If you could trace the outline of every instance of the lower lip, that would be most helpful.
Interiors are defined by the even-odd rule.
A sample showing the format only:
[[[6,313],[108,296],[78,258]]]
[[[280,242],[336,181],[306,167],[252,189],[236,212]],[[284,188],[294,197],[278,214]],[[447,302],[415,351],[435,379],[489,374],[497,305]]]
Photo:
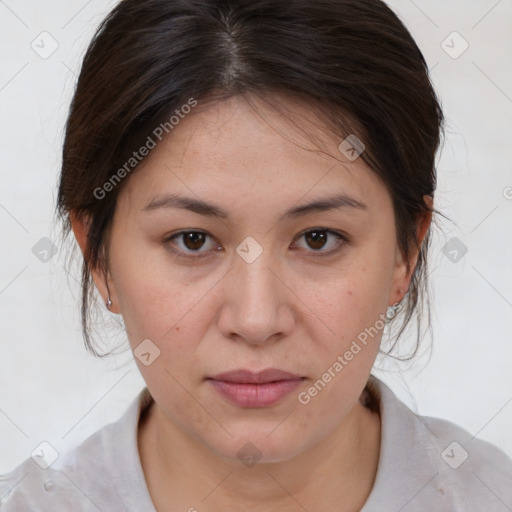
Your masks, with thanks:
[[[209,381],[218,392],[225,398],[232,403],[240,407],[250,408],[267,407],[272,405],[278,402],[298,387],[301,383],[303,379],[297,379],[285,380],[268,383],[256,384],[246,384],[215,380],[210,379]]]

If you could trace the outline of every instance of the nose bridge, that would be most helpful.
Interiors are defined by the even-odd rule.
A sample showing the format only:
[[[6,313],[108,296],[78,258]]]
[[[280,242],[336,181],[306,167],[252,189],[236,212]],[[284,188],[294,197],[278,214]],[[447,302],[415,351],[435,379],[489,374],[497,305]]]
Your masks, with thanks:
[[[236,263],[233,274],[237,298],[237,304],[253,315],[264,312],[266,308],[275,307],[279,292],[277,288],[279,284],[270,268],[275,265],[275,260],[270,249],[264,249],[254,260],[250,261],[240,257]]]
[[[221,328],[227,336],[236,335],[253,344],[265,342],[276,334],[282,334],[290,328],[291,315],[286,306],[284,292],[285,288],[275,274],[279,272],[279,266],[270,248],[257,247],[251,240],[238,246],[230,276],[229,295],[224,304],[225,309],[221,317]]]

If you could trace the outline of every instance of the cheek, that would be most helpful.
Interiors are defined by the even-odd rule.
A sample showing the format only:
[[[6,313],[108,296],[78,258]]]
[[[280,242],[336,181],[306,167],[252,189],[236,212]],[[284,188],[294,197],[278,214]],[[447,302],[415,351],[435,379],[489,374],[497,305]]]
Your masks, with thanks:
[[[309,281],[305,283],[306,296],[308,290],[313,293],[309,296],[308,303],[317,315],[320,322],[309,322],[310,328],[309,336],[313,343],[307,347],[305,357],[309,360],[315,362],[317,385],[304,397],[315,403],[314,408],[321,414],[328,415],[333,402],[341,404],[345,396],[349,401],[357,399],[357,390],[362,389],[372,368],[379,349],[385,324],[384,320],[393,273],[393,248],[384,242],[346,259],[346,265],[335,274],[330,275],[321,288],[315,276],[310,276]]]
[[[135,338],[161,338],[166,334],[179,333],[182,325],[181,320],[197,313],[195,306],[207,290],[210,279],[193,283],[188,277],[190,270],[185,267],[179,267],[172,264],[166,251],[157,244],[148,242],[141,236],[121,227],[110,249],[110,259],[116,294],[127,330]]]
[[[386,310],[393,274],[392,259],[383,252],[381,256],[375,251],[369,250],[362,254],[359,252],[341,264],[339,270],[323,276],[311,274],[304,284],[304,301],[317,315],[324,325],[324,330],[342,342],[348,342],[360,332],[366,328],[372,326]]]

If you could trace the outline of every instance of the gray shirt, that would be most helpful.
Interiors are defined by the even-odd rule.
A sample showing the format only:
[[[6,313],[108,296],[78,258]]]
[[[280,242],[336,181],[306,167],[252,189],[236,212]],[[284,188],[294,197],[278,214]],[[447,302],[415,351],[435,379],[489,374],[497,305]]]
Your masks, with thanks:
[[[434,418],[418,416],[402,403],[384,383],[372,376],[369,382],[369,391],[378,404],[381,418],[381,446],[377,474],[373,489],[361,512],[512,512],[512,460],[491,444],[472,437],[468,432],[449,422]],[[137,445],[137,429],[140,412],[154,400],[145,387],[119,420],[104,427],[85,440],[81,445],[61,456],[44,470],[45,463],[29,458],[7,475],[0,476],[0,512],[97,511],[155,512],[141,466]],[[190,504],[200,512],[203,508],[199,502]]]

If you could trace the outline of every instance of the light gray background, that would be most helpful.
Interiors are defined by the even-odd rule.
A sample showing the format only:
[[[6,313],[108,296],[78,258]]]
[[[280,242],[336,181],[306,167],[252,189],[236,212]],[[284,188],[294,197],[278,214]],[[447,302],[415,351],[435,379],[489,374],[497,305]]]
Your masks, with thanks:
[[[129,353],[111,360],[96,360],[85,352],[81,338],[76,273],[68,276],[64,270],[66,250],[58,242],[59,230],[52,221],[64,123],[80,60],[96,26],[115,3],[102,0],[44,1],[0,1],[1,68],[0,73],[1,134],[0,220],[1,224],[0,308],[2,319],[0,370],[0,474],[24,460],[41,441],[48,441],[60,452],[74,445],[105,424],[118,418],[144,384]],[[447,418],[512,455],[512,334],[512,182],[511,159],[512,70],[510,50],[512,46],[512,0],[449,1],[396,0],[389,3],[409,27],[426,57],[447,118],[447,138],[439,165],[439,188],[435,205],[456,222],[440,224],[445,233],[436,238],[432,263],[434,347],[430,363],[426,354],[406,366],[386,362],[387,373],[378,373],[406,403],[421,414]],[[32,253],[33,246],[45,236],[58,245],[58,254],[45,264]],[[443,245],[455,236],[469,248],[463,258],[454,264],[442,252]],[[42,58],[30,45],[42,52],[51,50],[52,39],[40,33],[47,31],[59,46],[48,58]],[[451,57],[463,48],[461,38],[449,35],[456,30],[470,46],[458,59]]]

